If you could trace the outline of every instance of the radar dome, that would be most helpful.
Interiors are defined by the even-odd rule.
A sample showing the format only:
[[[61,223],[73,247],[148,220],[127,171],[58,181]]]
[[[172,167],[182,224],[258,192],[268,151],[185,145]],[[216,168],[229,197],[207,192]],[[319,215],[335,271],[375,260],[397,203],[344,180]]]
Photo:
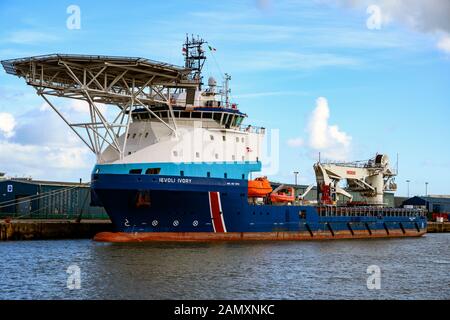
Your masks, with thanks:
[[[217,84],[217,82],[214,77],[209,77],[208,81],[208,85],[211,87],[215,87]]]

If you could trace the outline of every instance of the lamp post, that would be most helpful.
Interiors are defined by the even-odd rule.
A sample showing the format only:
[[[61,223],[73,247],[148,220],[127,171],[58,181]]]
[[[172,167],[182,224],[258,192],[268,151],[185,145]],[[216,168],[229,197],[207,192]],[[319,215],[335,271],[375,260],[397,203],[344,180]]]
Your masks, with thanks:
[[[299,173],[298,171],[295,171],[293,172],[295,176],[295,186],[297,186],[297,177]]]
[[[428,196],[428,184],[430,183],[426,182],[425,183],[425,190],[426,188],[425,192],[426,190],[425,196]]]
[[[408,199],[410,196],[410,192],[409,185],[411,181],[410,180],[406,180],[407,184],[407,195]]]

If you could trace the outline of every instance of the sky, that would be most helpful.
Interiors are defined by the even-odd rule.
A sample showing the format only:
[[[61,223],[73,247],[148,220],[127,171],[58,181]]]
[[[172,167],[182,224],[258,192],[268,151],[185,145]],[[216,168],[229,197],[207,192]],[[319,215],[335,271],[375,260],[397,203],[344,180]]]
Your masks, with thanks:
[[[216,51],[210,55],[204,70],[205,79],[212,75],[221,80],[224,72],[231,75],[232,98],[249,117],[246,123],[269,128],[268,158],[263,168],[272,180],[294,182],[294,171],[299,171],[299,183],[312,184],[315,180],[312,166],[320,153],[322,159],[345,161],[369,159],[377,153],[389,154],[393,167],[399,154],[398,196],[407,196],[409,179],[409,195],[423,195],[428,181],[428,194],[450,194],[450,2],[446,0],[330,0],[168,1],[56,1],[1,0],[0,5],[0,60],[54,53],[136,56],[183,65],[182,47],[186,33],[202,36]],[[89,151],[23,80],[6,74],[2,68],[0,72],[0,170],[10,176],[31,176],[35,179],[72,181],[88,180],[96,158]],[[78,103],[63,101],[64,110],[76,119],[87,117],[86,110]],[[73,6],[79,9],[79,25],[74,25]]]

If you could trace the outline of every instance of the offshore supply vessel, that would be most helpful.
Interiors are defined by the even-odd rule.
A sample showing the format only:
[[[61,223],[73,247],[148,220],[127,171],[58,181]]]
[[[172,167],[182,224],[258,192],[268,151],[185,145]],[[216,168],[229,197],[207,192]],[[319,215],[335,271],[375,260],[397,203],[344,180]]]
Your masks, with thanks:
[[[390,168],[388,156],[378,154],[371,160],[361,163],[318,163],[314,165],[317,181],[317,203],[308,204],[303,200],[305,195],[296,195],[293,187],[281,185],[275,189],[265,176],[251,180],[251,174],[262,170],[261,158],[265,129],[243,124],[247,115],[239,110],[238,105],[230,101],[229,76],[225,73],[224,84],[219,86],[214,78],[209,79],[206,87],[203,82],[202,71],[206,58],[204,39],[188,37],[183,47],[185,66],[181,67],[141,58],[63,54],[56,54],[1,61],[6,72],[25,79],[98,158],[92,173],[91,190],[93,204],[104,207],[118,232],[97,234],[94,240],[118,242],[139,241],[217,241],[248,240],[300,240],[423,236],[427,231],[426,213],[417,209],[387,208],[383,199],[384,191],[397,189],[393,180],[396,172]],[[86,123],[72,122],[65,115],[69,110],[56,106],[52,97],[63,97],[85,101],[90,117]],[[101,105],[116,106],[116,115],[105,114]],[[348,191],[358,192],[364,201],[352,201],[352,195]],[[337,203],[343,196],[349,200],[346,204]],[[340,187],[342,180],[347,180],[347,188]]]

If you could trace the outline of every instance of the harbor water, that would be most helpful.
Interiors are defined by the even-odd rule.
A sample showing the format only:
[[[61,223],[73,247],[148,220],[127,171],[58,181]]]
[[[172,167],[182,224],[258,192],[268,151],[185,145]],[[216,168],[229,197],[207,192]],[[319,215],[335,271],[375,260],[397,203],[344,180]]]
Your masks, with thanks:
[[[353,240],[310,242],[269,242],[176,244],[172,243],[115,244],[94,242],[90,240],[18,241],[0,243],[0,255],[2,259],[0,270],[0,299],[227,299],[390,299],[450,299],[450,234],[429,234],[422,238]],[[373,274],[368,272],[369,266],[378,266],[380,273],[379,288],[368,289],[368,279]],[[78,282],[73,282],[74,270],[79,270]]]

